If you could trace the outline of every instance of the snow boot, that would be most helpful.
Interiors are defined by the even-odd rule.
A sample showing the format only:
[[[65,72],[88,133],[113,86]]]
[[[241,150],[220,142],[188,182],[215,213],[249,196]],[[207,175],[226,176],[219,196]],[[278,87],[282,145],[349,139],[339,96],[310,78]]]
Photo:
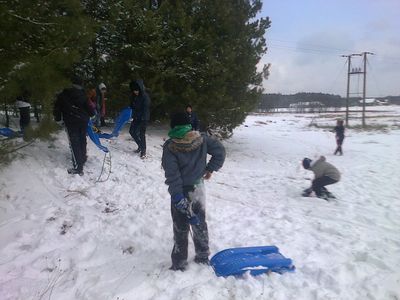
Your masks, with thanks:
[[[172,265],[169,269],[173,271],[183,271],[181,272],[185,271],[188,265],[188,264],[189,263],[185,262],[179,265]]]
[[[323,196],[324,194],[327,198],[332,199],[336,199],[336,197],[324,187],[321,188],[321,189]]]
[[[210,265],[210,261],[209,261],[208,257],[195,257],[194,262],[198,264],[209,265]]]
[[[76,175],[74,174],[79,174],[81,176],[85,175],[84,174],[83,170],[79,170],[74,168],[69,168],[71,169],[67,169],[68,174],[72,174]]]
[[[302,196],[305,197],[310,197],[312,193],[312,188],[308,188],[306,189],[302,192]]]

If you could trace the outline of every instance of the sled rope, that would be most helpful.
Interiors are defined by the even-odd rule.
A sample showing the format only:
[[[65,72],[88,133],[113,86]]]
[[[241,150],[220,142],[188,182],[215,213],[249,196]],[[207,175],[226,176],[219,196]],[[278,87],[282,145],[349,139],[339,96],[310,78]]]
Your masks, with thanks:
[[[112,167],[111,160],[111,152],[105,152],[103,162],[100,174],[97,179],[96,182],[104,182],[108,180],[110,176],[111,172],[111,165]],[[105,178],[102,178],[104,173],[105,175],[106,173]],[[107,169],[109,170],[106,170]]]
[[[13,152],[17,152],[16,151],[21,149],[30,145],[35,141],[33,140],[29,142],[28,142],[25,144],[21,146],[16,147],[11,150],[4,153],[5,154],[9,154]]]

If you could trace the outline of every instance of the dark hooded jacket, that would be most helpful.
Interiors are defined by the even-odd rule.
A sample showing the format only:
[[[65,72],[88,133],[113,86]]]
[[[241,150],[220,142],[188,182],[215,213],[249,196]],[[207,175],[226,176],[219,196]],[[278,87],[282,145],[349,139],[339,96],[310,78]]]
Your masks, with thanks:
[[[131,94],[130,99],[131,103],[130,105],[133,111],[132,114],[132,118],[135,120],[140,120],[149,121],[150,119],[150,109],[151,101],[149,96],[145,90],[144,85],[142,80],[135,80],[130,83],[130,85],[131,93],[134,89],[138,88],[139,90],[139,95],[137,96]]]
[[[202,178],[206,171],[214,172],[219,170],[223,165],[225,158],[225,147],[216,139],[200,133],[196,131],[190,131],[182,139],[172,138],[166,141],[163,147],[162,164],[165,174],[166,179],[165,183],[170,187],[168,189],[171,196],[183,193],[183,187],[193,185],[197,183]],[[207,164],[207,154],[211,155],[211,158]]]
[[[344,139],[344,136],[345,128],[342,124],[341,126],[336,126],[335,125],[334,130],[336,133],[336,137],[340,139]]]
[[[193,130],[199,130],[199,121],[196,113],[192,111],[191,113],[187,113],[188,116],[190,120],[191,125]]]
[[[65,89],[59,94],[55,103],[54,109],[53,113],[56,121],[61,121],[62,119],[67,127],[78,127],[87,126],[89,118],[94,115],[93,111],[90,107],[87,100],[85,93],[82,87],[78,85],[73,85],[73,87]]]

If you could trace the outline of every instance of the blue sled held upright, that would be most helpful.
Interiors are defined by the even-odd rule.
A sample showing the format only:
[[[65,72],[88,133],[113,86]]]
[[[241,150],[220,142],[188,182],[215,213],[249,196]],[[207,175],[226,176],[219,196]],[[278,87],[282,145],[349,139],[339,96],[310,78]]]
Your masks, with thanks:
[[[248,247],[227,249],[219,252],[211,258],[210,262],[217,276],[239,276],[248,271],[254,276],[270,272],[276,272],[281,274],[287,272],[293,272],[295,269],[292,260],[285,257],[281,254],[276,246],[263,246],[259,247]]]

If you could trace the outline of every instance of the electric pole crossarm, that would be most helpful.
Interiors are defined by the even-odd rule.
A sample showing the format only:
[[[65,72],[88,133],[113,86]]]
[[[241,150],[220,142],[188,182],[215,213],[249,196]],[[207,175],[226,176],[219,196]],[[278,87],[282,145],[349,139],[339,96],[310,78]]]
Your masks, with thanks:
[[[346,57],[348,62],[347,81],[346,103],[346,127],[350,126],[349,125],[349,111],[350,79],[350,75],[359,74],[363,74],[363,100],[362,121],[362,126],[365,127],[365,113],[366,91],[366,72],[367,74],[366,67],[367,55],[370,54],[370,55],[374,55],[374,53],[370,52],[365,52],[361,53],[355,53],[347,55],[342,55],[342,57]],[[354,71],[351,71],[351,58],[354,56],[362,56],[364,65],[363,72],[359,69]]]

